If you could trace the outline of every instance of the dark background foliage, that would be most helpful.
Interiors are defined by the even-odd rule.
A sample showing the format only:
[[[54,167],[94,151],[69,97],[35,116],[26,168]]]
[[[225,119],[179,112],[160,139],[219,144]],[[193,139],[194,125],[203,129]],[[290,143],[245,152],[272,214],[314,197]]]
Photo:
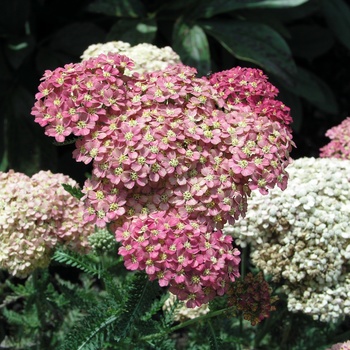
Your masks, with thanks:
[[[35,125],[30,114],[40,77],[46,69],[54,69],[67,63],[80,61],[80,55],[90,44],[121,40],[134,44],[148,42],[161,47],[169,44],[179,54],[183,62],[196,67],[200,75],[231,68],[238,65],[262,68],[269,78],[280,90],[279,99],[292,108],[294,136],[297,146],[292,155],[295,159],[302,156],[318,156],[318,148],[328,142],[324,135],[328,128],[339,123],[349,114],[350,72],[348,65],[350,57],[350,8],[344,0],[229,0],[180,0],[174,1],[152,0],[13,0],[0,3],[0,170],[14,169],[31,175],[41,169],[63,172],[82,182],[86,169],[71,159],[72,146],[56,147],[44,136],[40,127]]]

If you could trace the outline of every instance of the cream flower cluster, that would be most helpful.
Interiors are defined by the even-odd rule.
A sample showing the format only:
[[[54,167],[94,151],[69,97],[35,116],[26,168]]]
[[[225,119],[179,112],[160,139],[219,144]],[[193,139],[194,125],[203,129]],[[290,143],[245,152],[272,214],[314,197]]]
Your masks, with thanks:
[[[101,54],[116,53],[124,55],[130,58],[135,62],[135,66],[132,71],[128,70],[124,71],[126,75],[131,75],[135,72],[142,74],[146,72],[150,72],[159,70],[163,70],[169,65],[173,65],[181,63],[180,58],[172,49],[172,48],[168,46],[161,48],[147,43],[143,43],[133,46],[128,43],[121,41],[114,41],[103,44],[94,44],[89,46],[83,53],[81,57],[84,60],[94,57],[96,57]]]
[[[350,205],[350,160],[329,159],[302,158],[295,161],[287,168],[290,176],[288,188],[283,192],[278,189],[272,190],[267,198],[254,191],[248,203],[250,209],[245,218],[236,222],[234,226],[226,226],[225,231],[237,238],[236,242],[242,246],[251,243],[252,249],[251,257],[253,263],[276,281],[282,281],[288,298],[288,309],[295,312],[301,311],[323,321],[335,320],[350,312],[350,276],[349,272],[350,246],[350,229],[349,225]]]
[[[94,231],[94,225],[84,223],[82,219],[83,209],[83,204],[71,195],[62,187],[62,183],[76,187],[76,182],[67,176],[60,174],[53,174],[49,171],[41,171],[30,178],[24,174],[11,171],[7,173],[0,172],[0,267],[7,270],[13,275],[20,277],[25,277],[38,267],[45,267],[49,265],[52,248],[59,243],[67,245],[71,249],[81,252],[86,252],[89,246],[86,237]]]
[[[179,302],[175,307],[174,314],[174,321],[184,322],[185,321],[189,319],[194,319],[198,317],[202,316],[206,314],[210,311],[209,309],[209,305],[207,304],[202,304],[201,306],[197,306],[193,308],[188,308],[184,302],[180,301]],[[176,295],[169,293],[169,297],[165,302],[163,306],[163,310],[166,312],[171,312],[172,308],[173,309],[177,299]]]

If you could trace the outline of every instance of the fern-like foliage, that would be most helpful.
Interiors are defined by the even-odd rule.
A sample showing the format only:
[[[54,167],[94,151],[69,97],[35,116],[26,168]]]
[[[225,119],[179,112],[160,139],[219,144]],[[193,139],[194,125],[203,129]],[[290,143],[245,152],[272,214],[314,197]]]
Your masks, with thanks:
[[[116,300],[109,295],[100,302],[89,309],[88,314],[73,330],[68,336],[61,349],[66,350],[98,349],[105,348],[109,343],[112,347],[122,348],[131,344],[138,344],[136,349],[142,349],[144,345],[152,348],[152,344],[141,344],[141,336],[147,334],[158,333],[160,323],[151,318],[160,310],[162,303],[159,297],[161,293],[161,289],[156,283],[150,282],[144,273],[137,273],[126,279],[123,287],[124,293],[116,294],[121,298]],[[159,343],[158,339],[155,343]]]
[[[100,277],[102,272],[102,267],[100,261],[95,261],[88,255],[80,255],[74,252],[66,250],[61,250],[57,249],[53,256],[53,260],[58,262],[64,264],[77,268],[84,272],[88,273],[89,275],[94,276]]]

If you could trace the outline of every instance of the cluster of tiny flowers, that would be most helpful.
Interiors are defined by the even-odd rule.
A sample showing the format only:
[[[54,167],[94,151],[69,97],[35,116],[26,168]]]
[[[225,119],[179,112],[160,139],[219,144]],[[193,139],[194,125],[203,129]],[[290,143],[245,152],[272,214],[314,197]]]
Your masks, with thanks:
[[[225,100],[206,78],[195,78],[196,70],[183,65],[175,65],[160,71],[129,76],[124,74],[125,68],[132,69],[133,63],[128,57],[117,54],[103,55],[45,73],[32,113],[39,124],[46,129],[45,133],[62,143],[69,134],[79,137],[73,156],[77,161],[93,164],[92,177],[86,181],[83,189],[85,206],[84,220],[102,227],[113,221],[117,237],[124,247],[129,246],[132,239],[138,242],[137,254],[124,255],[127,268],[145,269],[152,279],[157,277],[156,272],[171,272],[172,277],[175,270],[181,266],[157,264],[158,254],[150,254],[153,266],[158,266],[155,270],[145,265],[149,257],[143,250],[144,246],[137,241],[142,232],[129,230],[129,226],[141,225],[147,227],[152,213],[162,213],[169,219],[179,218],[180,227],[197,223],[200,234],[196,235],[197,245],[206,240],[215,246],[197,268],[205,268],[205,260],[231,254],[225,244],[221,249],[221,229],[226,222],[232,223],[246,211],[247,198],[252,190],[258,189],[265,194],[277,184],[280,188],[286,188],[287,176],[285,168],[289,162],[289,153],[293,145],[288,125],[281,120],[257,113],[249,106],[228,107]],[[203,290],[207,285],[202,282],[197,294],[192,287],[192,275],[185,270],[186,283],[173,280],[169,284],[182,301],[186,294],[190,299],[196,293],[196,303],[207,299]],[[159,228],[169,235],[169,244],[159,243],[163,252],[178,242],[176,237],[166,228],[167,223]],[[230,259],[230,269],[236,270],[238,259]],[[185,229],[175,232],[186,239],[189,234]],[[120,231],[129,231],[133,234],[132,238],[121,236]],[[221,294],[221,288],[212,281],[214,291]],[[137,267],[132,263],[135,259],[140,263]],[[232,275],[224,278],[226,282],[232,279]],[[192,270],[197,262],[193,258]]]
[[[231,284],[227,293],[228,297],[228,305],[234,307],[234,313],[238,312],[242,312],[244,319],[250,321],[253,326],[259,323],[264,319],[269,317],[271,312],[275,310],[275,306],[271,305],[277,301],[277,297],[272,297],[271,294],[272,291],[269,285],[264,279],[263,275],[261,272],[254,276],[251,272],[247,274],[244,279],[238,280],[233,284]]]
[[[290,124],[292,121],[290,114],[290,109],[281,102],[275,99],[279,91],[275,86],[268,82],[267,78],[260,69],[237,67],[230,70],[219,72],[214,74],[210,77],[210,81],[220,94],[226,101],[227,106],[231,108],[239,106],[250,106],[258,115],[267,116],[273,120],[281,121],[286,124]]]
[[[81,57],[84,60],[99,56],[101,54],[115,53],[125,55],[134,61],[135,65],[133,69],[124,71],[126,75],[131,75],[134,71],[142,74],[146,72],[150,72],[158,70],[164,70],[169,65],[173,65],[181,63],[179,55],[173,51],[171,47],[167,46],[162,48],[146,43],[143,43],[133,46],[128,43],[120,41],[114,41],[103,44],[95,44],[91,45],[86,49]]]
[[[330,348],[326,349],[327,350],[350,350],[350,340],[348,341],[343,343],[339,343],[335,344]]]
[[[330,129],[326,132],[326,136],[332,140],[329,143],[320,149],[320,157],[325,158],[331,158],[350,159],[350,117],[347,117],[341,124],[334,127]]]
[[[20,277],[25,277],[38,267],[45,267],[49,265],[52,248],[59,244],[63,244],[76,251],[87,252],[89,247],[87,237],[93,230],[93,225],[84,223],[82,216],[83,212],[83,204],[63,189],[62,183],[73,186],[77,185],[75,181],[62,174],[53,174],[48,171],[41,171],[30,178],[24,174],[11,171],[6,173],[0,172],[0,230],[1,234],[0,247],[0,267],[6,269],[13,275]]]
[[[163,306],[163,310],[168,313],[172,313],[174,321],[183,322],[190,319],[194,319],[201,316],[205,315],[209,312],[209,308],[208,304],[204,304],[200,306],[197,306],[193,308],[189,308],[182,302],[178,302],[177,296],[169,292],[169,298],[165,302]]]
[[[116,248],[116,241],[114,235],[106,228],[96,228],[95,232],[88,236],[88,241],[93,251],[97,253],[110,252],[114,251]]]
[[[236,222],[234,226],[228,226],[223,230],[237,238],[236,243],[243,246],[251,242],[252,250],[251,257],[254,264],[276,281],[281,281],[288,296],[288,309],[294,312],[302,311],[322,321],[335,321],[350,312],[350,277],[349,273],[350,241],[349,217],[350,213],[350,161],[326,158],[301,158],[293,162],[288,168],[290,177],[288,187],[285,191],[272,190],[267,199],[254,192],[249,201],[250,210],[245,218]]]
[[[125,265],[129,270],[145,270],[151,280],[157,279],[161,287],[169,286],[169,291],[176,295],[180,300],[187,301],[186,305],[191,308],[207,303],[217,295],[224,295],[228,289],[230,282],[234,282],[239,275],[238,266],[240,261],[239,252],[236,248],[232,248],[232,237],[221,233],[221,231],[207,232],[207,225],[194,220],[179,218],[175,212],[155,212],[150,214],[146,220],[136,217],[132,220],[127,221],[120,227],[116,228],[116,239],[123,243],[118,253],[124,257]]]

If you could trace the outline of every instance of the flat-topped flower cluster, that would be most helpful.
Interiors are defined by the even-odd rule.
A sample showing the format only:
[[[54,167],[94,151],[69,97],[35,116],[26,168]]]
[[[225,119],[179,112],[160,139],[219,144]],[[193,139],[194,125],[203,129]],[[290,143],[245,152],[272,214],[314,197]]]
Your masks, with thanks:
[[[282,192],[277,189],[272,190],[268,196],[263,198],[259,193],[253,193],[249,201],[250,210],[245,218],[236,222],[235,225],[226,227],[224,231],[231,234],[241,246],[251,243],[251,258],[253,263],[266,274],[270,274],[275,281],[281,281],[288,296],[288,310],[295,312],[301,311],[323,321],[335,321],[350,313],[350,300],[349,296],[350,284],[350,230],[349,226],[350,204],[350,160],[329,159],[302,158],[294,161],[288,168],[290,176],[287,190]]]
[[[83,203],[73,197],[62,187],[62,183],[73,186],[77,185],[75,181],[62,174],[53,174],[49,171],[41,171],[30,178],[24,174],[11,171],[6,173],[0,172],[0,230],[1,234],[0,247],[0,267],[6,269],[13,275],[20,277],[26,277],[38,267],[45,267],[49,265],[52,249],[58,244],[62,244],[75,251],[82,252],[87,252],[89,248],[87,237],[94,231],[94,225],[83,221]]]
[[[147,43],[141,43],[133,46],[126,42],[120,41],[112,41],[107,43],[90,45],[83,53],[81,57],[84,60],[99,56],[100,54],[117,53],[128,57],[133,60],[134,64],[133,70],[126,69],[123,74],[130,75],[134,72],[143,73],[153,71],[166,69],[168,65],[173,65],[181,63],[179,55],[168,46],[160,48],[154,45]]]
[[[276,93],[259,70],[234,70],[213,76],[215,87],[210,78],[197,78],[195,69],[179,64],[159,71],[129,76],[124,74],[125,69],[132,70],[133,62],[125,56],[117,54],[103,55],[45,73],[32,113],[47,135],[62,143],[70,134],[79,137],[73,156],[77,161],[93,164],[92,178],[86,181],[83,189],[85,208],[84,220],[100,227],[112,222],[118,240],[122,245],[119,252],[124,256],[126,266],[130,269],[146,270],[151,279],[157,278],[162,286],[170,285],[172,291],[191,306],[199,305],[227,292],[228,284],[238,276],[239,252],[232,247],[232,238],[222,234],[221,229],[226,222],[232,223],[246,211],[247,198],[253,188],[265,193],[276,185],[285,189],[287,181],[286,167],[289,162],[289,153],[293,145],[289,124],[290,118],[286,106],[276,104],[274,97]],[[231,95],[225,90],[236,89],[245,86],[245,99],[228,102]],[[270,104],[274,102],[273,113],[260,109],[261,105]],[[254,105],[249,95],[256,96]]]
[[[320,150],[320,157],[325,158],[331,158],[350,159],[350,117],[348,117],[340,124],[330,129],[326,132],[326,136],[330,138],[331,140],[327,145],[323,146]]]

